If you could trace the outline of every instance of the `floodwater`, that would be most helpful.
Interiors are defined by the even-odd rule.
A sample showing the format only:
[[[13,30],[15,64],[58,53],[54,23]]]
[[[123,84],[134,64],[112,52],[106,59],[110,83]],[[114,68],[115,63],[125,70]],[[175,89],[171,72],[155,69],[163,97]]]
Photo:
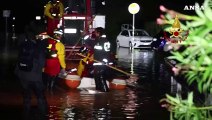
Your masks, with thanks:
[[[165,109],[161,107],[159,103],[160,99],[164,98],[166,93],[170,93],[170,76],[164,64],[162,55],[158,54],[151,50],[135,49],[134,52],[129,51],[129,49],[125,48],[120,48],[117,50],[118,60],[118,65],[124,70],[130,73],[138,74],[139,78],[138,82],[139,86],[137,87],[128,87],[123,90],[111,90],[107,93],[92,94],[88,94],[86,91],[79,89],[74,90],[70,89],[65,89],[59,86],[57,88],[53,93],[46,92],[46,94],[49,106],[49,120],[169,120],[169,112]],[[4,120],[21,119],[22,102],[22,98],[19,84],[12,72],[14,65],[14,60],[5,60],[5,58],[1,58],[1,75],[5,77],[1,81],[0,90],[0,95],[5,97],[0,99],[0,117]],[[32,118],[36,119],[36,101],[37,100],[33,99],[32,104],[33,108],[32,113]],[[16,57],[14,57],[7,57],[12,59]]]

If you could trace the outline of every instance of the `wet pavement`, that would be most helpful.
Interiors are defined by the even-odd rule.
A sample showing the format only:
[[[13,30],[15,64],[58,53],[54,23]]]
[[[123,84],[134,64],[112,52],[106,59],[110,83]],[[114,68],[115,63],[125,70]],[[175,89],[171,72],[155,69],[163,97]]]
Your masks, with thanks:
[[[49,120],[169,120],[169,114],[166,109],[160,107],[159,100],[164,97],[166,93],[171,93],[171,88],[170,84],[171,80],[171,77],[164,64],[163,55],[159,54],[154,51],[150,50],[136,49],[133,53],[133,58],[131,52],[126,48],[120,48],[117,50],[118,60],[118,65],[128,72],[132,72],[139,75],[139,82],[138,80],[139,87],[136,88],[132,87],[128,87],[124,90],[112,90],[108,93],[92,94],[88,94],[86,91],[78,89],[76,90],[69,89],[58,86],[56,90],[52,92],[46,91],[46,94],[49,106]],[[17,120],[21,119],[22,111],[22,101],[21,88],[19,82],[15,76],[14,77],[13,71],[17,54],[13,51],[14,52],[9,52],[9,55],[2,53],[1,60],[1,70],[0,75],[2,76],[0,82],[0,119],[5,120]],[[32,106],[33,108],[31,112],[33,120],[36,120],[37,109],[36,106],[36,100],[33,96]]]

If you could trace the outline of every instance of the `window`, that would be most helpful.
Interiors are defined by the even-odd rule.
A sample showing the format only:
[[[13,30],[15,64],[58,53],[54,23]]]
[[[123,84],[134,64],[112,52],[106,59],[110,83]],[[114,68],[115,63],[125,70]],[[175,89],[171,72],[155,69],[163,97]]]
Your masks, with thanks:
[[[125,36],[129,36],[128,31],[124,30],[125,31],[122,31],[121,35]]]
[[[134,32],[134,36],[149,36],[148,33],[144,32],[146,31],[135,30]],[[134,31],[130,31],[130,35],[132,36],[132,32]]]

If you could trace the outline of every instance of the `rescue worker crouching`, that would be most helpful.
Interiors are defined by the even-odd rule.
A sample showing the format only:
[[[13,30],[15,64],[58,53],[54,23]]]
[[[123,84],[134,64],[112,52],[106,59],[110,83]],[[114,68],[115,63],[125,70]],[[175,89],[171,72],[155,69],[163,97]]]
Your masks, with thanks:
[[[106,65],[110,64],[109,58],[110,54],[110,42],[108,41],[104,32],[104,29],[102,27],[98,27],[95,29],[96,41],[95,39],[94,52],[94,64],[93,62],[94,70],[94,77],[96,86],[96,90],[98,90],[102,92],[108,92],[109,90],[108,86],[107,86],[105,73],[107,69],[106,67],[107,67]],[[100,62],[97,62],[98,61]]]
[[[84,58],[80,60],[79,65],[77,70],[77,74],[82,77],[93,77],[93,50],[91,50],[86,47],[81,47],[79,51],[79,52],[85,56]]]
[[[65,61],[65,47],[61,41],[60,41],[62,37],[63,31],[58,29],[57,29],[55,30],[54,31],[54,35],[53,37],[48,39],[47,55],[46,64],[44,70],[44,72],[47,84],[47,89],[48,89],[52,90],[55,85],[55,83],[59,73],[65,73],[66,64]]]

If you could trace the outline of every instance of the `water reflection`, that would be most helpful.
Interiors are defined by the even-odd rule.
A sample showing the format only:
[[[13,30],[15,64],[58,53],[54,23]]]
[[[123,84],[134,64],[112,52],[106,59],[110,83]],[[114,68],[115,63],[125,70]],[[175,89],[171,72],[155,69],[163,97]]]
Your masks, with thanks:
[[[123,105],[123,107],[124,111],[123,111],[126,116],[127,119],[133,119],[134,120],[137,114],[136,109],[140,106],[138,105],[140,104],[136,103],[138,98],[135,93],[135,91],[131,90],[129,90],[127,96],[128,100],[126,104]]]
[[[119,48],[118,50],[117,48],[118,61],[118,65],[122,67],[126,71],[131,71],[132,69],[130,65],[129,64],[133,59],[133,70],[135,74],[138,74],[139,78],[138,82],[140,82],[144,80],[149,80],[153,79],[151,78],[154,71],[154,65],[153,61],[154,57],[154,52],[150,50],[134,49],[133,58],[132,60],[132,55],[131,51],[127,48]],[[153,72],[152,70],[153,68]]]
[[[150,62],[149,60],[151,60],[153,56],[153,51],[149,50],[134,49],[133,54],[133,58],[134,66],[139,66],[137,65],[142,64],[148,66],[149,61]],[[126,48],[118,48],[117,51],[117,55],[119,63],[119,65],[125,67],[129,67],[129,63],[133,62],[132,61],[132,51],[130,49]]]
[[[88,94],[79,89],[75,90],[72,89],[56,92],[52,95],[48,96],[49,105],[49,120],[154,120],[159,118],[163,118],[163,120],[168,120],[167,110],[162,110],[159,104],[160,99],[169,89],[168,85],[169,77],[165,71],[163,63],[159,62],[154,52],[150,50],[143,50],[135,49],[133,58],[134,62],[133,68],[135,73],[139,75],[139,83],[142,87],[138,89],[132,88],[127,88],[124,90],[112,90],[108,93],[100,94]],[[118,55],[118,65],[126,71],[129,72],[130,70],[131,56],[131,52],[126,48],[121,48],[117,51]]]
[[[157,55],[153,51],[149,50],[140,50],[135,49],[133,56],[134,63],[133,68],[135,71],[135,73],[139,75],[139,84],[142,86],[139,88],[128,88],[128,87],[124,90],[111,90],[107,93],[95,94],[88,94],[86,91],[78,89],[76,90],[69,90],[65,91],[61,99],[60,104],[54,107],[55,111],[52,114],[62,119],[69,120],[117,120],[115,119],[124,120],[154,120],[160,118],[164,120],[169,120],[168,112],[160,107],[159,101],[166,93],[170,91],[167,81],[170,82],[169,76],[166,72],[163,63],[159,61]],[[131,56],[131,52],[126,48],[121,48],[117,51],[118,59],[118,65],[122,67],[125,71],[129,72],[130,70]]]
[[[138,111],[139,107],[143,104],[142,102],[138,101],[138,97],[136,91],[128,88],[125,90],[112,90],[108,93],[94,94],[86,94],[80,90],[66,91],[68,93],[61,99],[60,100],[60,104],[55,105],[51,105],[49,111],[50,109],[49,119],[60,120],[58,119],[71,120],[99,120],[120,119],[134,119],[138,118]],[[143,98],[144,102],[147,100]]]
[[[159,119],[165,120],[169,120],[169,114],[167,111],[160,107],[159,100],[164,97],[165,94],[170,92],[170,88],[171,77],[167,71],[160,55],[150,50],[135,49],[133,58],[134,62],[133,67],[134,72],[139,75],[139,82],[140,88],[130,88],[128,87],[124,90],[112,90],[108,93],[104,94],[99,94],[97,95],[84,93],[80,90],[65,89],[61,87],[59,90],[52,95],[46,95],[50,106],[49,107],[50,112],[49,117],[50,120],[96,120],[100,119],[111,120],[155,120]],[[10,60],[4,59],[6,58],[1,58],[1,71],[0,75],[2,76],[0,87],[10,89],[11,88],[14,89],[15,85],[18,81],[14,79],[14,75],[11,75],[14,68],[15,60],[13,56]],[[118,60],[118,66],[121,66],[126,72],[130,72],[131,68],[130,64],[132,59],[130,50],[126,48],[120,48],[117,50]],[[4,103],[6,104],[12,103],[11,98],[12,97],[8,97],[9,100]],[[178,91],[174,86],[173,92]],[[9,109],[5,111],[11,111],[10,106],[8,108]],[[176,85],[174,81],[173,85],[175,85]],[[20,104],[22,99],[20,99]],[[9,96],[10,94],[6,94]]]
[[[92,115],[92,119],[95,120],[106,120],[110,119],[111,115],[111,111],[109,106],[110,104],[110,98],[109,94],[105,93],[106,94],[95,94],[94,97],[94,102]]]

